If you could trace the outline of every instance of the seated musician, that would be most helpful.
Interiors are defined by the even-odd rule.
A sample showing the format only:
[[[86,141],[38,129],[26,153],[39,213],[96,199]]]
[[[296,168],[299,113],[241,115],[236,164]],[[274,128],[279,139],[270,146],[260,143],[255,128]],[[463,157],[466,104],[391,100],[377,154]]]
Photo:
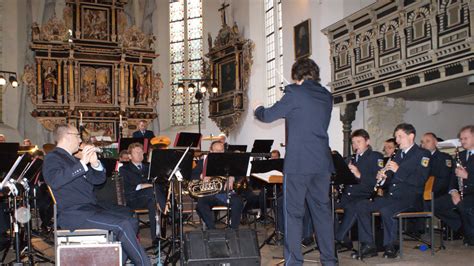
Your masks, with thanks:
[[[135,265],[152,265],[144,250],[140,245],[136,237],[138,230],[138,222],[134,218],[123,216],[113,210],[105,209],[97,204],[96,198],[93,192],[94,185],[103,183],[106,179],[105,169],[97,158],[95,147],[88,145],[84,146],[82,159],[77,159],[72,155],[78,151],[81,142],[80,135],[77,129],[69,125],[59,125],[54,131],[53,136],[58,145],[52,152],[48,153],[43,164],[43,175],[46,182],[51,188],[57,203],[58,213],[57,222],[61,228],[70,230],[95,228],[112,231],[117,240],[121,242],[124,257],[128,256]]]
[[[386,159],[386,161],[396,152],[398,148],[398,144],[396,143],[395,138],[390,138],[384,141],[383,153]]]
[[[157,225],[156,217],[157,211],[162,211],[165,207],[165,203],[166,199],[164,190],[162,186],[155,186],[155,191],[153,190],[153,186],[150,180],[148,180],[149,164],[143,161],[144,157],[143,145],[140,143],[133,143],[129,145],[128,149],[130,156],[130,163],[124,165],[120,168],[119,172],[122,177],[123,178],[126,204],[129,208],[136,209],[148,209],[149,213],[151,236],[152,242],[153,240],[156,245],[157,241],[156,225]]]
[[[397,214],[415,207],[422,198],[425,183],[428,177],[430,154],[427,150],[419,147],[414,141],[416,132],[414,127],[410,124],[402,123],[397,126],[394,131],[394,135],[400,148],[393,159],[382,169],[377,173],[377,180],[384,180],[389,183],[388,192],[381,197],[376,197],[373,201],[367,200],[361,200],[355,205],[359,239],[361,243],[361,251],[362,258],[377,256],[377,251],[373,238],[371,226],[371,216],[372,212],[380,212],[384,230],[383,242],[385,250],[384,257],[391,258],[396,258],[398,255],[398,247],[396,246],[398,225],[396,221],[393,217]]]
[[[122,150],[119,154],[119,162],[124,163],[128,163],[130,160],[130,155],[128,151],[129,150]]]
[[[208,229],[215,229],[214,215],[212,211],[212,207],[219,206],[226,206],[227,196],[227,187],[230,194],[230,204],[231,212],[230,210],[231,218],[230,227],[233,229],[238,229],[240,222],[241,215],[243,207],[243,203],[241,197],[233,191],[233,186],[235,179],[234,177],[230,176],[226,182],[221,193],[214,195],[207,196],[198,198],[198,201],[196,209],[198,214],[203,221],[206,225]],[[219,141],[215,141],[211,143],[210,150],[211,153],[224,153],[224,143]],[[205,175],[206,167],[206,163],[204,160],[204,165],[202,173],[201,178],[203,182],[209,182],[210,177]]]
[[[348,232],[352,227],[356,219],[356,211],[355,207],[356,203],[369,198],[373,192],[373,189],[376,183],[376,178],[377,172],[383,167],[383,157],[381,153],[372,150],[370,146],[370,137],[367,131],[363,129],[358,129],[353,132],[351,136],[352,146],[355,154],[351,158],[349,162],[349,168],[356,178],[359,179],[359,184],[347,186],[344,190],[340,201],[336,204],[336,208],[344,208],[344,216],[341,223],[337,228],[335,238],[337,242],[336,247],[339,249],[345,248],[352,249],[352,243],[348,237]]]
[[[452,158],[449,154],[439,151],[437,148],[438,141],[436,136],[434,133],[428,132],[423,135],[421,142],[421,146],[431,152],[430,167],[430,176],[435,176],[433,188],[434,197],[437,198],[444,195],[448,194],[451,179],[454,169],[453,167],[454,163]]]
[[[459,134],[459,138],[464,151],[460,152],[458,158],[460,165],[456,165],[454,173],[452,176],[448,194],[435,199],[435,215],[448,225],[452,229],[459,232],[463,230],[465,245],[474,246],[474,125],[469,125],[462,128]],[[462,180],[462,186],[460,187],[459,180]],[[462,197],[461,195],[462,188]]]

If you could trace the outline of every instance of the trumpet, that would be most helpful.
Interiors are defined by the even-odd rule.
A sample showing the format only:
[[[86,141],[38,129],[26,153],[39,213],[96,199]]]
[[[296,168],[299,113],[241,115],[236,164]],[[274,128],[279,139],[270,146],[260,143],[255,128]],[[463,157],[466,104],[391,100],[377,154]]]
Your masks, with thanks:
[[[93,150],[94,152],[99,153],[103,153],[103,149],[99,147],[97,147],[95,146]],[[83,148],[79,148],[78,151],[78,152],[82,152],[83,150]]]
[[[464,192],[463,178],[459,177],[457,177],[458,185],[458,191],[460,195],[461,201],[463,198],[463,190]],[[460,148],[456,147],[455,152],[455,156],[456,168],[460,167],[464,168],[460,159],[459,153],[459,149]]]

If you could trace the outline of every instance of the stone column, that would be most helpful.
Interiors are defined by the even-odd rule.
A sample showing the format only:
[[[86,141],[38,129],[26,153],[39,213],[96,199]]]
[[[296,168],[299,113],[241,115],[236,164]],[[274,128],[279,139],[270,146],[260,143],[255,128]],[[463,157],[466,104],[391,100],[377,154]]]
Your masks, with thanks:
[[[352,123],[355,119],[357,108],[359,104],[359,102],[354,102],[356,103],[350,103],[340,107],[340,119],[343,124],[343,156],[345,157],[350,155],[351,151],[351,141],[350,137],[352,129]]]

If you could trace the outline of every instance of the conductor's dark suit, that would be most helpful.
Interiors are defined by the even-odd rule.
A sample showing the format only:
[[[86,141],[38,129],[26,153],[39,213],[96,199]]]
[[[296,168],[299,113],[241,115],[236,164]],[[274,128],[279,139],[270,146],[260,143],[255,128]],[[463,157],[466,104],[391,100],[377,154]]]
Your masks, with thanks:
[[[371,213],[375,211],[380,211],[384,229],[384,246],[392,245],[397,238],[397,232],[398,226],[393,216],[398,213],[416,207],[422,199],[422,194],[424,190],[424,185],[428,177],[429,171],[429,164],[430,152],[415,144],[403,155],[400,149],[393,160],[399,165],[398,169],[389,180],[388,190],[383,197],[377,197],[372,203],[369,199],[360,201],[356,204],[359,239],[362,243],[373,245],[373,237],[371,227]]]
[[[329,197],[330,177],[334,169],[331,156],[327,131],[331,116],[332,108],[332,97],[331,93],[315,81],[305,80],[302,85],[292,84],[286,87],[284,96],[270,108],[258,107],[255,111],[255,115],[260,121],[271,122],[281,118],[286,118],[287,136],[286,153],[284,164],[284,202],[285,224],[285,257],[287,265],[301,265],[303,261],[300,244],[301,240],[305,201],[307,202],[313,222],[321,255],[321,262],[326,265],[332,265],[336,263],[336,259],[334,255],[334,235]]]
[[[127,206],[133,209],[139,209],[144,208],[148,209],[151,233],[152,240],[156,238],[156,208],[155,199],[153,191],[153,188],[147,188],[138,190],[136,189],[139,184],[151,183],[148,179],[149,164],[145,163],[141,164],[141,169],[131,162],[123,165],[119,170],[124,182],[124,194]],[[164,210],[166,198],[165,197],[165,192],[156,185],[156,201],[160,206],[161,210]]]
[[[356,203],[361,200],[368,199],[373,192],[373,189],[376,183],[376,177],[377,173],[383,166],[383,156],[380,152],[374,151],[369,148],[363,153],[357,156],[351,163],[358,168],[361,175],[360,178],[360,183],[356,185],[350,185],[345,188],[340,202],[337,207],[344,209],[344,217],[341,224],[337,229],[336,236],[336,240],[342,241],[356,220]]]
[[[470,155],[468,159],[467,151],[463,151],[459,153],[459,157],[462,164],[466,169],[468,173],[468,178],[463,180],[463,199],[456,205],[454,206],[450,193],[440,197],[435,200],[435,215],[448,224],[453,230],[459,230],[463,225],[465,241],[473,245],[474,245],[474,155]],[[459,190],[458,179],[453,172],[449,190]],[[457,166],[453,165],[454,169]]]
[[[121,243],[125,254],[129,256],[136,265],[150,265],[150,261],[142,248],[138,242],[136,236],[138,229],[138,224],[136,220],[128,216],[125,216],[112,210],[105,209],[97,204],[96,198],[93,192],[94,185],[100,184],[104,182],[106,178],[105,170],[100,164],[98,170],[94,169],[89,165],[86,169],[79,160],[63,149],[58,147],[46,156],[43,166],[43,175],[46,182],[51,188],[57,203],[58,213],[58,224],[61,228],[73,230],[84,228],[94,228],[112,231],[117,238]]]
[[[133,131],[132,137],[135,138],[145,138],[150,139],[156,136],[154,134],[152,130],[146,130],[143,132],[139,130],[134,132]]]

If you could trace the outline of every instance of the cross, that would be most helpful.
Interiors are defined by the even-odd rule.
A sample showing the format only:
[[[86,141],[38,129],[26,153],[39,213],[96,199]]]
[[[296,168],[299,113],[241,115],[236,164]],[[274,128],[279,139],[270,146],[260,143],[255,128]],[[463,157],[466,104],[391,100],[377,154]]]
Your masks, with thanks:
[[[231,5],[224,3],[226,2],[223,2],[221,8],[218,9],[218,11],[222,13],[221,14],[222,25],[226,25],[226,22],[225,9]]]

